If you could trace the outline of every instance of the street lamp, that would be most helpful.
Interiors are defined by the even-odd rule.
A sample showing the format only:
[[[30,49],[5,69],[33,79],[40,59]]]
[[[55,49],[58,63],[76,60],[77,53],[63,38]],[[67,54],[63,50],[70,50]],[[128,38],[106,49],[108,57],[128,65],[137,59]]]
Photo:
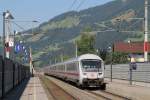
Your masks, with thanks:
[[[129,58],[130,59],[129,66],[130,78],[129,77],[130,81],[130,85],[132,85],[132,68],[131,64],[132,60],[132,53],[131,44],[131,40],[128,41],[131,52],[130,50],[129,53],[130,51]]]
[[[145,23],[144,27],[145,25],[144,38],[144,58],[145,62],[148,62],[148,8],[149,4],[148,6],[148,0],[145,0],[145,14],[144,21],[145,21],[144,25]]]

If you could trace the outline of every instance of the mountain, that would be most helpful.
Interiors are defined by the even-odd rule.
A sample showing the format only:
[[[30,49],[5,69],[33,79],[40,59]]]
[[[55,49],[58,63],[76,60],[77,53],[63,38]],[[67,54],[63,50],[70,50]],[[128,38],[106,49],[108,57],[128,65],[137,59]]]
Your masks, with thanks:
[[[32,36],[25,36],[24,39],[32,48],[33,54],[33,58],[35,59],[39,59],[40,57],[40,61],[35,63],[39,66],[45,66],[49,64],[50,62],[54,62],[55,60],[53,59],[57,58],[57,60],[59,60],[61,55],[72,57],[75,55],[75,49],[74,40],[80,37],[80,33],[87,27],[91,28],[93,32],[93,34],[96,34],[96,43],[95,48],[98,48],[105,49],[109,46],[118,41],[126,41],[130,39],[134,41],[142,41],[143,39],[143,22],[140,20],[132,20],[128,18],[137,17],[143,17],[144,15],[144,0],[115,0],[106,4],[94,7],[79,11],[80,12],[74,11],[72,11],[64,13],[53,18],[48,21],[43,23],[38,27],[34,28],[33,31],[34,35]],[[25,31],[25,33],[32,33],[32,29]],[[120,32],[123,31],[132,31],[136,31],[135,33],[125,32]],[[108,30],[113,30],[112,29],[116,31],[110,31]],[[99,32],[101,31],[107,31],[105,32]],[[118,19],[122,20],[120,21],[120,23]]]

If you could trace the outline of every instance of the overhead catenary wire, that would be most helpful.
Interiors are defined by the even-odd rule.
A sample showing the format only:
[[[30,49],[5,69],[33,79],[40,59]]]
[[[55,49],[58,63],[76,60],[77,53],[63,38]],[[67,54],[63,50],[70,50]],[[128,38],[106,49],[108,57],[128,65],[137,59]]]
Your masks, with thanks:
[[[69,10],[72,10],[73,6],[76,4],[77,0],[74,0],[69,8]]]
[[[18,27],[24,31],[26,30],[21,26],[15,22],[13,20],[12,23],[16,25]]]
[[[77,6],[76,10],[80,10],[78,9],[84,4],[86,0],[82,0],[78,6]]]

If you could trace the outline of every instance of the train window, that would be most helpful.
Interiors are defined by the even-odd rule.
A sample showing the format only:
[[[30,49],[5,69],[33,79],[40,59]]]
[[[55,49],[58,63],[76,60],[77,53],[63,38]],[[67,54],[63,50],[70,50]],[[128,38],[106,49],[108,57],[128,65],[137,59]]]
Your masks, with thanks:
[[[67,65],[67,71],[77,71],[78,70],[77,65],[76,63],[70,63],[68,64]]]
[[[82,62],[82,67],[83,71],[100,71],[101,69],[101,61],[99,60],[84,60],[80,61]]]
[[[59,71],[61,71],[65,70],[65,66],[63,65],[59,65],[58,68]]]
[[[54,65],[53,70],[56,70],[56,66],[55,67]]]

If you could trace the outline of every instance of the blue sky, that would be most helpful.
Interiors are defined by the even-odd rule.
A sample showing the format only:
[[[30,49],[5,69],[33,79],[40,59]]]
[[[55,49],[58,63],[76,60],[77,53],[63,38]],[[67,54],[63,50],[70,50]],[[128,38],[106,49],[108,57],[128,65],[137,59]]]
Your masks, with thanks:
[[[62,13],[72,10],[78,10],[78,11],[84,9],[98,5],[101,5],[110,1],[112,1],[113,0],[76,0],[76,2],[72,8],[70,10],[70,7],[72,4],[74,0],[0,0],[0,14],[5,11],[8,10],[10,11],[15,18],[15,21],[28,21],[37,20],[41,23],[47,21],[55,16],[56,16]],[[20,25],[26,29],[31,28],[33,24],[28,22],[18,22],[16,23]],[[2,15],[1,14],[0,16],[0,35],[2,32]],[[84,2],[80,8],[78,9],[77,8],[81,2],[83,2],[84,1]],[[18,29],[20,28],[17,29],[20,31],[22,31]],[[34,25],[35,26],[38,24]]]

